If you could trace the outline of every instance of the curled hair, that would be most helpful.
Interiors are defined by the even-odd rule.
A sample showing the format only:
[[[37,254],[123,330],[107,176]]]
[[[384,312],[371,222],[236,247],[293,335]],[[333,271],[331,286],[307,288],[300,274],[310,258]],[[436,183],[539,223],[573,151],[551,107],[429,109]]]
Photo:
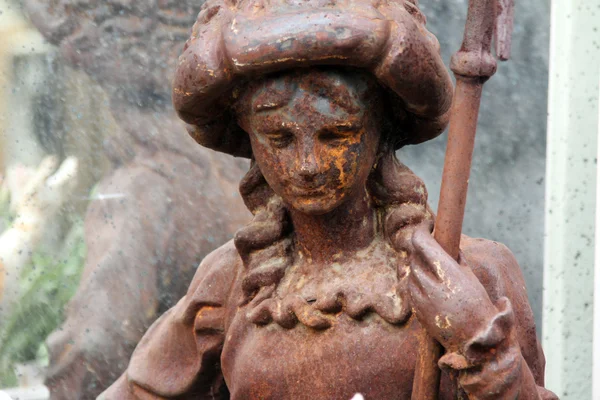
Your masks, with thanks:
[[[237,232],[234,241],[237,249],[242,259],[247,272],[242,284],[246,301],[251,299],[261,288],[275,285],[282,279],[285,272],[290,263],[291,253],[291,223],[286,209],[281,198],[274,193],[265,180],[256,163],[252,162],[250,170],[240,183],[240,191],[246,205],[254,216],[252,222]]]
[[[292,326],[300,315],[310,315],[312,319],[306,324],[324,328],[327,322],[316,317],[314,313],[297,312],[308,305],[289,301],[290,310],[280,307],[269,308],[259,305],[271,297],[293,261],[293,226],[287,207],[279,196],[275,194],[266,181],[254,160],[249,171],[240,183],[240,192],[246,205],[254,216],[251,223],[237,232],[235,238],[235,244],[244,264],[245,270],[242,286],[244,297],[242,304],[250,303],[249,316],[250,320],[258,324],[267,323],[273,319],[282,326]],[[420,224],[432,224],[432,215],[427,204],[427,193],[424,183],[411,171],[396,158],[395,151],[397,144],[392,139],[397,136],[388,131],[393,128],[385,124],[383,127],[376,161],[366,183],[367,191],[375,208],[386,239],[395,250],[405,256],[411,252],[411,239],[415,228]],[[373,96],[374,91],[367,85],[356,93],[361,96]],[[314,75],[307,79],[317,79],[320,74],[319,70],[312,70]],[[285,103],[289,96],[288,92],[281,100]],[[398,317],[389,317],[396,321]],[[376,110],[375,114],[382,111]]]
[[[255,162],[239,186],[246,204],[254,215],[252,222],[237,232],[235,238],[235,245],[244,263],[245,273],[242,284],[244,295],[243,305],[252,301],[255,305],[270,297],[292,263],[293,242],[292,237],[293,230],[288,211],[281,198],[271,190]],[[367,182],[368,191],[383,223],[383,232],[385,237],[396,251],[407,254],[411,252],[411,238],[415,229],[422,224],[432,225],[432,214],[427,204],[427,193],[424,183],[414,173],[398,160],[392,150],[387,150],[380,157]],[[269,322],[263,311],[257,309],[251,318],[257,323]],[[282,313],[280,323],[291,317],[285,313]]]

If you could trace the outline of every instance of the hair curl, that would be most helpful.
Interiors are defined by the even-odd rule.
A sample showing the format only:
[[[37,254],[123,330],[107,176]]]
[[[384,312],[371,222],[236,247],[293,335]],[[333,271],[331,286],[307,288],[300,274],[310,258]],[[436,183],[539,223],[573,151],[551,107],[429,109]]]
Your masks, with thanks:
[[[253,161],[249,171],[240,183],[240,192],[248,209],[253,213],[254,217],[251,223],[237,232],[235,236],[235,245],[243,261],[246,272],[242,282],[243,304],[251,303],[257,306],[263,301],[271,297],[293,261],[293,228],[287,207],[279,196],[274,193],[266,181],[255,161]],[[412,234],[417,226],[424,224],[432,224],[432,214],[427,204],[427,192],[423,181],[396,158],[395,151],[397,144],[393,143],[391,130],[396,128],[384,120],[378,153],[376,162],[367,180],[367,190],[383,227],[383,234],[395,250],[405,255],[410,252]],[[249,316],[254,323],[268,322],[268,318],[255,307],[250,307]],[[323,76],[323,69],[311,69],[311,81],[319,81],[319,75]],[[373,90],[366,88],[362,90],[362,96],[386,95],[382,88],[378,94],[373,94]],[[277,94],[285,103],[292,93],[288,90],[281,90]],[[293,324],[293,321],[287,321],[290,317],[282,315],[280,324]],[[390,111],[387,104],[382,111]],[[322,78],[320,85],[326,84]]]

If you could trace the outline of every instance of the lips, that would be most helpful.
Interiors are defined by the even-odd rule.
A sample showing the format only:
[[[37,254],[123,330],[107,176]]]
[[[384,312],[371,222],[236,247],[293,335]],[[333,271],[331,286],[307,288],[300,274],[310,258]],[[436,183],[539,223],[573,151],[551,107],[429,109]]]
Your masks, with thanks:
[[[328,178],[328,174],[318,173],[314,175],[306,177],[302,176],[291,176],[287,184],[293,194],[305,196],[320,195],[327,191],[326,185],[330,180]]]
[[[323,195],[326,191],[325,185],[301,185],[291,184],[288,186],[291,193],[296,196],[306,197],[313,196],[318,196]]]

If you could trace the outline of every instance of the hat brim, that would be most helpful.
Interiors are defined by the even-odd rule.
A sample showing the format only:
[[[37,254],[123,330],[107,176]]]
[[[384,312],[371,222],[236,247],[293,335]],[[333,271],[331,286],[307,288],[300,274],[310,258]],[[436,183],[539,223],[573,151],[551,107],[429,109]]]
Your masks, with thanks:
[[[229,106],[234,96],[234,88],[243,80],[274,72],[301,67],[332,65],[361,68],[370,71],[393,95],[404,111],[402,125],[398,140],[402,145],[420,143],[438,136],[445,128],[448,122],[453,90],[451,79],[441,59],[437,40],[398,3],[383,3],[378,9],[369,6],[347,9],[312,9],[272,15],[257,15],[233,14],[228,8],[220,7],[208,18],[201,13],[193,35],[180,59],[174,80],[173,97],[174,106],[180,117],[189,124],[189,131],[197,142],[207,147],[238,156],[251,157],[251,151],[247,137],[233,121]],[[210,14],[211,7],[207,7],[203,12]]]

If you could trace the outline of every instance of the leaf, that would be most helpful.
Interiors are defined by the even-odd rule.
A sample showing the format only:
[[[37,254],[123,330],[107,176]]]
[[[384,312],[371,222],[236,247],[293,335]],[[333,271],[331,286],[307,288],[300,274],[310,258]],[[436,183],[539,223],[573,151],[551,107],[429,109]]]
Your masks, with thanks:
[[[20,279],[21,289],[21,295],[15,307],[0,328],[0,387],[13,386],[17,384],[17,378],[14,373],[14,364],[38,359],[47,360],[44,344],[46,337],[63,323],[65,306],[74,294],[78,286],[86,255],[83,233],[83,221],[77,221],[73,227],[65,242],[63,249],[54,256],[38,252],[33,254],[30,264],[23,268]]]

